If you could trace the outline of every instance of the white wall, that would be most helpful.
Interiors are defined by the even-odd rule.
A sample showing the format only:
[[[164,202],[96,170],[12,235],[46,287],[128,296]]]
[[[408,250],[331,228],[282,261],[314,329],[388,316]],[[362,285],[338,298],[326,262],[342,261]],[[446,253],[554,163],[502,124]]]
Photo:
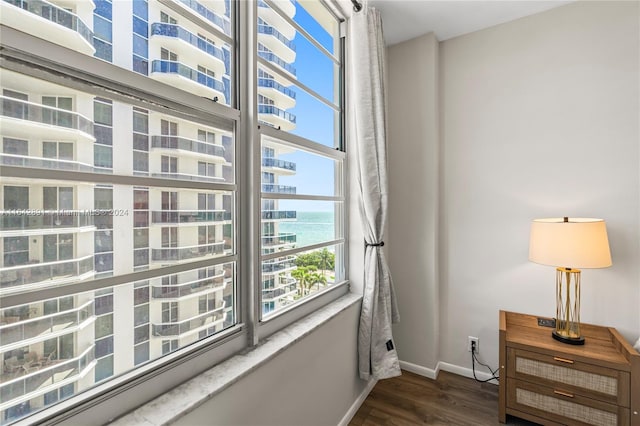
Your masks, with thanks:
[[[388,143],[390,177],[389,182],[389,225],[387,253],[401,313],[401,322],[393,327],[393,331],[400,360],[432,369],[438,361],[437,345],[439,330],[438,246],[438,98],[437,91],[438,55],[438,41],[432,33],[397,45],[388,50],[388,112],[389,116]]]
[[[356,342],[360,303],[352,306],[253,372],[179,420],[175,425],[209,425],[215,417],[217,424],[229,426],[234,425],[315,426],[336,425],[340,422],[364,389],[367,383],[358,379]]]
[[[575,2],[572,4],[440,43],[440,58],[432,58],[427,43],[416,40],[389,47],[390,103],[391,152],[390,175],[393,204],[390,216],[391,268],[398,289],[403,323],[396,327],[398,352],[408,362],[431,362],[419,353],[433,353],[436,344],[440,361],[469,368],[470,363],[466,345],[467,335],[480,336],[480,358],[497,367],[498,313],[500,309],[550,316],[555,316],[554,268],[527,262],[530,220],[537,217],[584,216],[606,219],[614,265],[608,269],[582,271],[582,321],[616,327],[631,342],[640,334],[640,138],[639,79],[640,24],[638,2]],[[429,61],[439,61],[440,119],[439,147],[430,146],[434,130],[429,127],[433,117],[425,98],[432,80]],[[430,230],[434,202],[431,164],[423,158],[441,149],[439,223],[438,233]],[[432,277],[429,247],[438,240],[438,276]],[[421,338],[432,333],[429,321],[439,309],[439,341]],[[440,291],[438,301],[428,297]],[[416,222],[421,214],[426,223]]]

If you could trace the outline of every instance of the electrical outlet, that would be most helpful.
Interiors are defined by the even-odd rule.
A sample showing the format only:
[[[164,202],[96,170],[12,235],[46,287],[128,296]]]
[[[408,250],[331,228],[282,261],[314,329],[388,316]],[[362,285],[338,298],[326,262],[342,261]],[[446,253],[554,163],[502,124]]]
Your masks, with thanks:
[[[479,353],[479,339],[478,337],[468,336],[468,341],[467,348],[468,352],[472,352],[472,344],[476,345],[475,346],[475,352],[476,354]]]

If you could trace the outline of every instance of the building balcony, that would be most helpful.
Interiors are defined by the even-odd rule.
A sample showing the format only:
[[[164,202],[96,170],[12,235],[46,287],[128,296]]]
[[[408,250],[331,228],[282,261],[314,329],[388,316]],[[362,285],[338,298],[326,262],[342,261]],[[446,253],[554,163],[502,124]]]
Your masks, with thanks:
[[[226,103],[224,82],[219,80],[179,62],[164,60],[153,60],[152,64],[150,77],[198,96],[203,96],[209,98],[218,98],[218,102],[222,104]]]
[[[28,211],[0,211],[0,237],[27,235],[31,234],[40,235],[55,233],[87,232],[95,230],[94,216],[83,210],[73,210],[51,211],[38,210]]]
[[[285,272],[296,268],[294,256],[289,256],[284,258],[266,261],[262,262],[262,274],[269,274]]]
[[[77,15],[58,6],[43,0],[5,0],[0,3],[0,13],[3,23],[24,32],[91,56],[96,52],[93,46],[93,32]]]
[[[263,210],[261,215],[262,221],[274,221],[295,220],[298,213],[295,211]]]
[[[226,286],[225,275],[224,270],[216,275],[181,284],[157,286],[152,286],[152,297],[155,299],[176,299],[203,294],[209,292],[223,290]]]
[[[279,159],[267,157],[262,158],[262,163],[263,171],[270,172],[282,175],[291,175],[295,174],[296,170],[296,163]]]
[[[258,93],[274,101],[274,103],[284,109],[293,108],[296,104],[296,92],[293,90],[285,86],[270,78],[258,78]]]
[[[72,309],[43,316],[36,313],[32,314],[29,312],[25,317],[18,317],[4,316],[0,317],[0,340],[2,343],[2,350],[6,351],[23,347],[28,340],[31,344],[47,340],[62,335],[73,333],[86,326],[95,319],[93,300]]]
[[[152,211],[152,223],[155,224],[165,225],[169,224],[174,225],[193,225],[216,224],[227,223],[231,221],[231,213],[223,210],[164,210],[160,211]]]
[[[96,167],[90,164],[77,161],[64,160],[18,155],[0,153],[0,165],[52,169],[84,172],[103,173],[112,173],[112,169],[100,167]]]
[[[56,108],[4,96],[0,96],[1,101],[0,112],[0,126],[3,136],[24,139],[40,138],[50,140],[73,140],[95,142],[93,134],[93,122],[88,118],[76,112]]]
[[[159,178],[179,180],[200,181],[214,182],[218,182],[225,181],[223,177],[212,176],[200,175],[192,175],[194,174],[159,172],[161,173],[151,173],[151,176]]]
[[[296,234],[292,233],[281,233],[276,235],[270,236],[262,236],[262,247],[267,247],[272,248],[275,246],[291,245],[296,243]]]
[[[35,362],[26,361],[16,373],[3,374],[0,386],[0,409],[4,410],[10,406],[15,404],[23,397],[27,400],[78,380],[88,374],[96,364],[93,344],[76,357],[67,359],[53,360],[44,359]]]
[[[204,329],[218,325],[223,323],[224,319],[224,315],[223,311],[225,306],[224,300],[221,300],[216,303],[215,309],[198,315],[192,318],[179,322],[152,324],[153,328],[153,335],[158,336],[165,337],[169,336],[178,337],[197,332]]]
[[[211,6],[216,7],[216,11],[206,7],[197,1],[193,0],[174,0],[174,2],[180,5],[191,13],[206,19],[226,35],[231,35],[231,26],[230,19],[225,16],[224,2],[208,2]]]
[[[181,57],[193,57],[193,63],[197,63],[213,71],[218,75],[223,75],[227,73],[224,54],[221,48],[210,42],[196,35],[177,25],[166,23],[154,23],[151,27],[151,33],[150,42],[152,45],[157,44],[158,50],[161,47],[180,52]]]
[[[281,33],[273,26],[264,24],[259,24],[257,28],[258,32],[258,41],[267,48],[288,63],[294,63],[296,56],[296,49],[295,44]]]
[[[275,127],[285,131],[292,131],[296,126],[296,116],[273,105],[259,104],[258,107],[258,119]]]
[[[36,262],[23,265],[4,267],[0,269],[0,293],[9,291],[18,290],[18,286],[24,286],[28,285],[31,288],[43,285],[50,286],[70,282],[83,280],[91,277],[95,274],[94,259],[94,255],[89,255],[81,258],[41,263]]]
[[[183,155],[192,155],[198,157],[204,157],[208,161],[222,164],[226,162],[225,157],[225,148],[221,145],[217,145],[201,141],[176,136],[158,135],[154,135],[151,139],[151,148],[155,150],[164,151],[178,151]]]
[[[262,184],[262,192],[267,193],[291,194],[296,194],[296,187],[292,186],[281,185],[269,184]]]
[[[157,248],[152,248],[152,260],[156,262],[177,262],[211,256],[224,254],[224,241],[214,243],[183,247]]]
[[[257,52],[258,56],[275,65],[283,71],[287,75],[292,79],[295,80],[296,76],[296,71],[295,67],[285,61],[272,52],[264,51],[260,50]]]
[[[297,291],[297,284],[295,280],[292,280],[292,282],[288,283],[284,286],[279,287],[270,289],[262,289],[262,302],[269,302],[278,300],[293,296]]]
[[[278,13],[274,10],[263,0],[258,0],[258,16],[267,22],[272,26],[276,28],[288,39],[293,40],[296,34],[296,31],[294,27]],[[296,12],[295,0],[274,0],[275,4],[282,10],[287,17],[293,18]]]

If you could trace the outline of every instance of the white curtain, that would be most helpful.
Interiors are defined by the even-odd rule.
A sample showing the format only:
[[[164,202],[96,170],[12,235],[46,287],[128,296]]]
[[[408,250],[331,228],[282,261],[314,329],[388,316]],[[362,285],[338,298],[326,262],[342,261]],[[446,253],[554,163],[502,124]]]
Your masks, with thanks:
[[[354,189],[360,196],[360,209],[365,239],[364,289],[358,340],[359,374],[362,379],[382,379],[401,375],[399,363],[392,335],[392,323],[400,321],[391,278],[382,247],[387,211],[387,177],[385,79],[385,49],[382,31],[382,22],[379,12],[365,4],[362,10],[353,14],[349,21],[348,93],[350,117],[349,132],[349,143],[356,160],[357,184]]]

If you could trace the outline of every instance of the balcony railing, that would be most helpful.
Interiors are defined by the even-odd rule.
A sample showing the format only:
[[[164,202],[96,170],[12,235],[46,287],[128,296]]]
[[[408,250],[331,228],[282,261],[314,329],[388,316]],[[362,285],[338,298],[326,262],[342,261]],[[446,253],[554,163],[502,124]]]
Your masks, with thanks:
[[[269,193],[293,194],[296,194],[296,187],[292,186],[281,185],[269,184],[262,184],[262,192]]]
[[[152,286],[152,295],[154,299],[179,298],[187,296],[207,290],[218,289],[225,287],[224,275],[224,271],[216,275],[185,283],[173,285],[159,286]]]
[[[276,55],[272,52],[264,51],[258,51],[258,56],[281,67],[286,71],[295,76],[296,75],[296,71],[295,67],[285,61]]]
[[[194,0],[178,0],[178,1],[194,11],[198,14],[211,22],[217,26],[227,35],[231,35],[231,28],[229,19],[221,16],[215,12],[210,10],[198,2]]]
[[[62,26],[72,30],[76,32],[93,47],[93,33],[89,28],[78,16],[71,12],[46,1],[40,0],[3,0],[8,3],[48,20]]]
[[[94,271],[94,256],[90,255],[77,259],[65,260],[42,263],[31,263],[24,265],[4,267],[0,270],[0,288],[5,288],[15,286],[41,282],[47,280],[54,280],[67,277],[79,276]]]
[[[152,35],[158,35],[177,38],[182,40],[192,45],[202,51],[218,59],[223,62],[225,61],[222,49],[215,45],[205,40],[177,25],[165,23],[153,23],[151,29]]]
[[[86,163],[68,160],[52,159],[0,153],[0,165],[53,169],[100,173],[111,173],[112,169],[100,167],[96,167]]]
[[[176,136],[154,135],[151,139],[151,144],[152,148],[157,148],[183,150],[213,156],[224,157],[225,149],[223,146]]]
[[[274,105],[260,104],[258,106],[258,114],[269,114],[277,116],[281,118],[294,124],[296,123],[296,117],[295,115],[274,106]]]
[[[293,99],[296,99],[296,92],[289,88],[284,86],[273,79],[267,78],[258,78],[258,87],[272,88],[276,90]]]
[[[0,222],[2,226],[2,231],[19,230],[53,229],[60,228],[76,228],[94,226],[94,216],[82,210],[46,211],[38,211],[34,210],[32,215],[25,212],[17,212],[9,210],[10,211],[0,211]]]
[[[270,6],[263,0],[258,0],[258,5],[259,7],[270,8]],[[295,11],[295,6],[296,0],[289,0],[289,2],[294,8]],[[282,8],[282,1],[275,3]]]
[[[258,33],[275,36],[274,37],[280,41],[291,50],[295,51],[296,47],[293,41],[292,41],[287,38],[276,29],[269,25],[258,25]]]
[[[179,261],[202,257],[209,255],[223,254],[225,242],[223,241],[210,244],[199,245],[195,246],[166,248],[152,249],[152,261]]]
[[[169,179],[185,180],[194,181],[223,181],[224,179],[223,177],[200,175],[187,174],[183,173],[177,173],[161,172],[159,173],[152,173],[151,176],[160,178]]]
[[[271,167],[289,170],[292,171],[296,171],[296,163],[274,158],[266,157],[262,159],[262,167]]]
[[[283,287],[273,289],[263,290],[262,293],[262,301],[264,301],[278,298],[286,294],[297,290],[297,285],[294,279],[294,282]]]
[[[262,262],[262,273],[270,273],[282,271],[291,268],[295,268],[295,258],[289,257],[290,258],[274,260]]]
[[[195,317],[181,322],[167,323],[153,324],[153,332],[154,336],[178,336],[208,325],[214,325],[215,322],[223,320],[224,316],[222,312],[226,303],[223,300],[218,302],[216,307],[214,310],[206,312]]]
[[[195,82],[222,93],[225,93],[225,86],[223,82],[208,75],[185,65],[179,62],[164,60],[154,60],[152,63],[152,72],[171,74],[176,74]]]
[[[269,246],[285,244],[291,244],[296,242],[296,234],[292,233],[282,233],[277,235],[271,236],[262,236],[262,246]]]
[[[6,346],[29,339],[39,337],[79,325],[94,315],[94,309],[93,300],[74,309],[60,312],[53,314],[31,318],[20,319],[19,317],[0,317],[0,339],[2,346]],[[10,320],[15,322],[3,324],[5,322]]]
[[[213,222],[222,222],[231,220],[231,213],[223,210],[188,210],[164,210],[160,211],[152,211],[152,222],[162,224],[183,224],[190,223]]]
[[[0,388],[0,401],[6,402],[54,384],[61,381],[70,379],[75,376],[80,377],[83,372],[95,359],[94,346],[92,345],[76,358],[54,361],[48,366],[39,367],[37,366],[25,366],[21,376],[3,382]]]
[[[296,211],[284,211],[270,210],[262,211],[262,220],[277,220],[292,219],[296,219],[297,213]]]
[[[0,96],[2,102],[0,108],[0,115],[7,117],[50,125],[78,130],[93,136],[93,122],[80,114],[72,111],[46,106],[5,96]]]

